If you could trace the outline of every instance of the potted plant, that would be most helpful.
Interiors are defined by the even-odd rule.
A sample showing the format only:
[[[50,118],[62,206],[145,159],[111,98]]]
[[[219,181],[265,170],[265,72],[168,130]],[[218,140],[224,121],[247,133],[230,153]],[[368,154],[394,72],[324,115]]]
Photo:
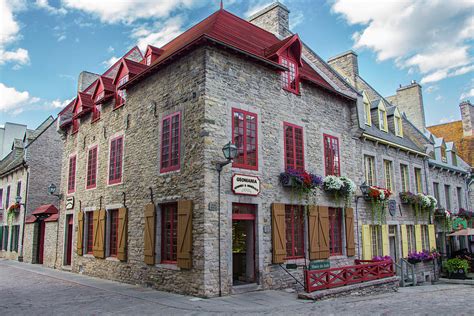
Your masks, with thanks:
[[[385,218],[386,207],[389,199],[392,193],[390,190],[376,186],[370,186],[368,192],[369,201],[371,201],[371,208],[372,222],[374,222],[376,218],[382,223]]]
[[[444,268],[448,271],[450,280],[451,279],[466,279],[466,275],[469,267],[469,264],[467,260],[457,258],[453,258],[446,261],[444,265]]]
[[[343,176],[340,177],[332,175],[329,175],[324,178],[322,182],[322,190],[330,194],[334,195],[336,202],[339,200],[339,197],[343,197],[347,207],[350,203],[351,197],[355,192],[356,188],[355,184],[352,180],[347,177]]]
[[[399,195],[401,203],[406,205],[408,204],[412,204],[413,202],[413,198],[414,194],[408,191],[404,192],[400,192]]]
[[[288,187],[297,192],[300,197],[313,191],[320,187],[322,182],[322,177],[318,175],[310,173],[304,170],[297,170],[289,168],[286,172],[282,172],[279,177],[280,182],[283,187]]]

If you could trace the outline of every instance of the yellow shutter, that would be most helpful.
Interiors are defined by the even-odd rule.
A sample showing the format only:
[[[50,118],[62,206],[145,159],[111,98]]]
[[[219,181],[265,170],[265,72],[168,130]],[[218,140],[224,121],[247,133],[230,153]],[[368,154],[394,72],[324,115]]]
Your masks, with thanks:
[[[362,246],[363,244],[362,251],[362,260],[371,260],[372,258],[372,247],[371,240],[370,225],[362,225]]]
[[[422,225],[418,224],[416,225],[415,226],[415,234],[416,250],[417,252],[421,252],[423,250],[422,247],[422,237],[421,226]]]
[[[319,215],[318,206],[314,205],[310,205],[309,208],[308,217],[309,239],[309,260],[315,260],[320,259],[320,252],[318,236],[319,220]]]
[[[128,231],[127,224],[127,209],[125,208],[119,208],[118,213],[118,241],[117,258],[122,261],[128,260],[127,259],[127,229]]]
[[[78,228],[76,238],[76,250],[78,255],[82,256],[83,254],[83,242],[84,222],[84,213],[81,211],[79,211],[78,214]]]
[[[346,208],[345,212],[345,216],[346,238],[346,244],[347,256],[355,256],[355,252],[354,223],[353,208]]]
[[[183,269],[191,269],[192,265],[192,241],[193,243],[192,234],[192,218],[193,204],[191,200],[182,200],[178,202],[178,214],[177,237],[177,266]]]
[[[436,249],[436,240],[435,227],[433,224],[429,224],[431,225],[428,225],[429,245],[430,249],[429,249],[430,251]]]
[[[320,259],[325,259],[329,258],[330,254],[329,242],[329,208],[326,206],[319,206],[319,224],[318,235],[319,241]]]
[[[408,256],[408,238],[407,229],[406,225],[401,225],[402,249],[402,257],[405,258]]]
[[[151,265],[155,264],[155,224],[156,218],[155,205],[152,203],[145,205],[145,210],[144,215],[145,219],[144,240],[144,263]]]
[[[381,225],[381,229],[382,229],[381,233],[382,241],[382,255],[384,256],[388,256],[390,255],[389,238],[388,229],[388,225]]]
[[[272,236],[273,258],[273,263],[283,263],[286,256],[286,242],[285,211],[285,205],[280,203],[274,203],[272,206]]]

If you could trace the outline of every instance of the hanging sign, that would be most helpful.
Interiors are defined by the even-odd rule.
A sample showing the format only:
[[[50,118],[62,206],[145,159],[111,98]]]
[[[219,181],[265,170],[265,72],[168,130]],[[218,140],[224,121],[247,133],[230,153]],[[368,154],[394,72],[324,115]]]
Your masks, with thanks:
[[[330,264],[329,260],[313,260],[315,261],[310,261],[310,263],[308,269],[311,270],[317,270],[328,269],[330,268]]]
[[[70,210],[74,208],[74,198],[72,195],[71,197],[67,197],[66,200],[66,210]]]
[[[257,196],[260,192],[260,182],[259,178],[255,176],[251,176],[236,174],[234,174],[232,178],[232,190],[235,194],[246,195]]]

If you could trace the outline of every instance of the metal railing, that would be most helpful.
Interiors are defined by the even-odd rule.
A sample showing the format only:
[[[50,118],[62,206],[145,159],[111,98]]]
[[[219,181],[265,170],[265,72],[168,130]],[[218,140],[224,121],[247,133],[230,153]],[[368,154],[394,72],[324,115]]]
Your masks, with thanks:
[[[401,277],[400,278],[400,286],[403,287],[410,285],[416,286],[417,283],[416,276],[415,266],[407,261],[407,260],[402,258],[398,261],[400,262],[395,264],[396,268],[396,274]]]

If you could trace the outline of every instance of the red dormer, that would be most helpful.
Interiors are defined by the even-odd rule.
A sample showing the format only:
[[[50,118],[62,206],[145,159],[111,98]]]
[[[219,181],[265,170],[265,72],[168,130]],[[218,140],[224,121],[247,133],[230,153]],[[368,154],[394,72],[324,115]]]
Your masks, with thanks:
[[[94,106],[94,104],[92,100],[91,95],[81,92],[79,92],[74,107],[74,118],[78,118],[88,113],[93,110]]]
[[[294,93],[299,94],[299,68],[303,66],[301,56],[302,48],[302,44],[297,34],[295,34],[265,49],[265,54],[267,58],[271,59],[288,68],[288,70],[281,73],[282,85],[284,89]]]
[[[113,81],[116,88],[116,99],[115,108],[122,106],[126,101],[126,90],[119,88],[126,83],[131,79],[141,72],[147,68],[147,66],[143,64],[132,61],[128,59],[122,59],[122,60],[117,73]]]
[[[144,64],[148,66],[149,66],[157,59],[162,55],[164,51],[162,49],[149,45],[148,44],[144,58],[142,62]]]
[[[92,98],[94,105],[92,111],[93,115],[92,118],[92,122],[97,121],[100,117],[102,105],[104,103],[110,99],[115,95],[115,87],[112,79],[104,76],[100,76],[96,81],[92,90]]]

